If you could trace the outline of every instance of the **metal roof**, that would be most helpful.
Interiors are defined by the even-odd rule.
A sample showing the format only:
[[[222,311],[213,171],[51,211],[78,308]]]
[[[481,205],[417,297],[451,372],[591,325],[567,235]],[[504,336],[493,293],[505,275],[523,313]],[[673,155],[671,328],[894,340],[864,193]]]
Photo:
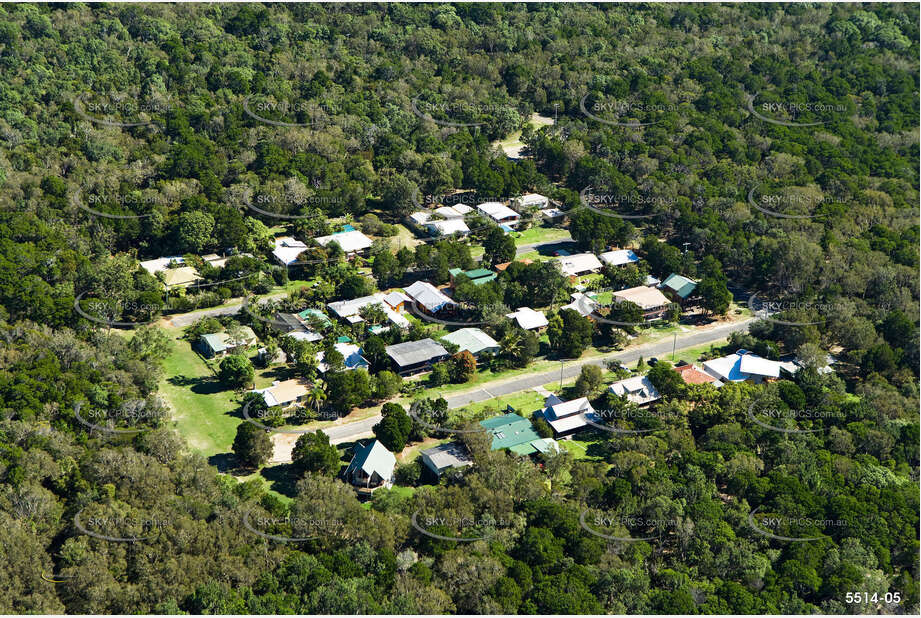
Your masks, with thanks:
[[[386,347],[385,350],[389,357],[401,367],[406,367],[449,356],[447,350],[442,346],[430,338],[426,338],[421,340],[391,345]]]

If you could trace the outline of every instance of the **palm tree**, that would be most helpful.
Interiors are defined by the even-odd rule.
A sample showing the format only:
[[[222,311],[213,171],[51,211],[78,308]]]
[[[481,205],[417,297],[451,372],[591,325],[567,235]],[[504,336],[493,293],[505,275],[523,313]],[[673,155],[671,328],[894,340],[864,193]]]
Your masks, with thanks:
[[[323,404],[326,401],[327,397],[322,381],[318,380],[314,384],[312,388],[308,393],[306,397],[306,401],[310,407],[314,408],[318,414]]]

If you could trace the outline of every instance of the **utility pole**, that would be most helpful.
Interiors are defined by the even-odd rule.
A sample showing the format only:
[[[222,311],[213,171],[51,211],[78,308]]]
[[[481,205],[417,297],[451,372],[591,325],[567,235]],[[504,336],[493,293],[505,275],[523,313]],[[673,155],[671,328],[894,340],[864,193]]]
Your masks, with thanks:
[[[561,364],[560,383],[560,391],[562,394],[563,380],[563,376],[564,360],[561,360]]]
[[[674,335],[673,344],[672,361],[676,360],[675,359],[675,350],[676,346],[677,332],[675,332]]]

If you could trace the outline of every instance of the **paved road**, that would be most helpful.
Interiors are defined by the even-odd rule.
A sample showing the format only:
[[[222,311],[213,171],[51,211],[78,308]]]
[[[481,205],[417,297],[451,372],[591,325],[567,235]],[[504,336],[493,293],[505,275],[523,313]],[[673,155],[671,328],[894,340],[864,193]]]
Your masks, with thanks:
[[[181,327],[190,326],[202,318],[223,315],[231,315],[240,312],[244,302],[240,300],[234,303],[220,306],[214,308],[169,316],[164,316],[163,321],[164,325],[170,327]],[[271,300],[281,299],[287,296],[287,292],[281,292],[261,297],[258,301],[261,305]]]
[[[482,388],[453,395],[446,398],[450,409],[459,408],[469,404],[515,393],[560,380],[561,373],[560,368],[543,373],[495,382]],[[647,359],[653,357],[666,357],[671,353],[673,344],[671,339],[648,344],[631,349],[581,361],[572,361],[562,365],[562,374],[563,380],[574,378],[580,374],[582,366],[587,364],[603,366],[606,361],[615,359],[625,364],[636,361],[642,356]],[[733,332],[746,330],[752,319],[678,336],[676,349],[681,349],[699,346],[728,337]]]
[[[450,410],[474,403],[531,389],[560,379],[560,370],[556,369],[538,374],[493,382],[482,387],[446,397]],[[603,365],[606,360],[616,359],[626,364],[637,360],[642,356],[647,359],[653,357],[666,357],[672,352],[672,340],[665,340],[591,359],[566,363],[563,367],[563,380],[570,379],[578,376],[584,364]],[[677,339],[677,350],[694,347],[717,341],[727,337],[733,332],[746,330],[753,319],[748,320],[681,335]],[[322,429],[330,438],[331,443],[336,444],[371,436],[371,427],[382,419],[380,414],[363,420]]]
[[[516,255],[521,255],[538,249],[543,246],[575,244],[575,241],[570,238],[562,238],[564,239],[551,240],[528,244],[519,245],[516,249]]]

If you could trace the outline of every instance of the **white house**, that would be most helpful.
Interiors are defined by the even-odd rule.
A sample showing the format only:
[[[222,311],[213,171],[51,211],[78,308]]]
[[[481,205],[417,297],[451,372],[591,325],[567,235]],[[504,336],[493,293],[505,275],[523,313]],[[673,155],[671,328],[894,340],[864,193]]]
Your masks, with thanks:
[[[404,289],[404,292],[414,301],[430,313],[435,313],[447,306],[455,304],[453,300],[447,296],[430,283],[423,281],[417,281]]]
[[[499,202],[485,202],[477,206],[477,210],[496,223],[500,225],[504,225],[514,229],[520,221],[520,215],[510,208]]]
[[[522,329],[531,330],[544,328],[548,325],[548,321],[544,313],[539,311],[534,310],[528,307],[522,307],[513,312],[505,315],[507,317],[515,320]]]
[[[316,238],[317,243],[323,246],[336,242],[349,257],[364,254],[369,250],[372,245],[372,240],[360,231],[356,230],[340,232],[331,235]]]
[[[614,383],[609,387],[609,391],[631,402],[641,406],[660,399],[660,394],[650,380],[645,376],[635,376]]]
[[[332,302],[327,305],[330,311],[340,318],[351,324],[359,323],[363,321],[360,312],[363,307],[370,305],[379,305],[390,322],[401,328],[409,328],[410,324],[408,320],[390,306],[384,300],[388,295],[380,293],[370,296],[362,297],[355,299]]]
[[[607,265],[620,266],[632,263],[638,262],[639,258],[632,250],[626,249],[621,250],[616,250],[603,253],[599,256],[602,263],[607,264]]]
[[[334,349],[342,355],[345,369],[350,370],[362,368],[369,369],[369,362],[361,355],[361,351],[358,345],[341,342],[334,344]],[[325,362],[325,352],[321,350],[316,354],[316,358],[318,365],[318,371],[324,373],[329,370],[329,366]]]
[[[549,198],[540,194],[530,193],[518,197],[513,200],[513,205],[519,210],[535,207],[542,209],[547,208],[549,204]]]
[[[585,273],[597,272],[603,268],[602,264],[593,253],[582,253],[573,255],[563,256],[555,258],[565,276],[576,276]]]
[[[424,224],[425,229],[427,229],[432,236],[445,236],[455,234],[459,236],[466,236],[470,231],[468,227],[462,218],[452,218],[450,219],[443,219],[431,220]]]
[[[595,300],[581,292],[571,293],[572,302],[561,307],[561,309],[570,309],[578,312],[581,316],[586,317],[592,314],[593,312],[599,305]]]
[[[272,253],[278,262],[283,266],[287,266],[297,261],[299,255],[308,248],[306,244],[291,237],[277,237],[275,240],[275,248]]]
[[[781,369],[789,368],[782,362],[769,360],[754,354],[746,350],[737,350],[737,353],[703,362],[704,369],[707,373],[724,382],[737,382],[748,381],[757,384],[767,381],[772,381],[779,378]]]

